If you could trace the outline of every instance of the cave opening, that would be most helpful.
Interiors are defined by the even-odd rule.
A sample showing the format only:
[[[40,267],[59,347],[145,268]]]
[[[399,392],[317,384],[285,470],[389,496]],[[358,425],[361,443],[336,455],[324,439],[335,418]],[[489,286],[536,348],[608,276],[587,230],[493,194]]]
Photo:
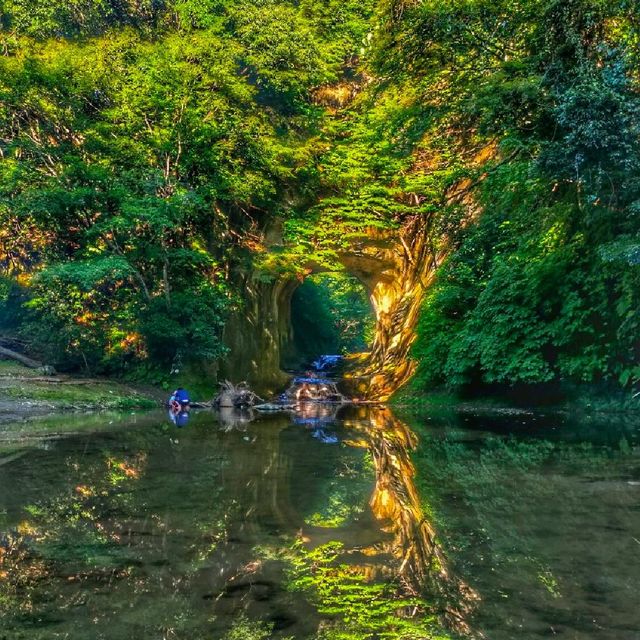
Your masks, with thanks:
[[[291,301],[291,311],[290,334],[288,342],[281,354],[281,366],[284,371],[298,371],[309,368],[319,356],[328,354],[345,355],[368,351],[372,342],[375,323],[375,317],[369,294],[364,285],[355,277],[344,272],[331,272],[310,275],[293,293]]]

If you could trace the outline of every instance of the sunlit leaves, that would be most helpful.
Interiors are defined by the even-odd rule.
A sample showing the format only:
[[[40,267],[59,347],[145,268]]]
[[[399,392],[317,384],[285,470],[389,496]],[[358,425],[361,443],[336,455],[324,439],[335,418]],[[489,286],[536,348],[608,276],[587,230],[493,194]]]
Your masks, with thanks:
[[[343,545],[338,542],[331,542],[319,546],[309,551],[298,541],[293,547],[289,560],[291,564],[289,589],[305,592],[316,605],[320,613],[333,618],[333,622],[327,626],[321,637],[330,640],[355,640],[384,637],[393,640],[415,640],[426,637],[445,640],[450,636],[440,631],[435,615],[428,615],[429,604],[421,598],[404,596],[397,592],[393,584],[372,581],[355,565],[345,562]],[[411,611],[422,614],[411,616]]]

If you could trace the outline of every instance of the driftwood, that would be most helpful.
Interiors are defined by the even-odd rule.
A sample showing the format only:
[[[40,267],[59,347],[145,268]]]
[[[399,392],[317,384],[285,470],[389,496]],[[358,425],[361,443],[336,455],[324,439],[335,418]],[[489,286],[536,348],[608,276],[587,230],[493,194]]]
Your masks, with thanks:
[[[23,364],[29,368],[38,369],[44,368],[43,364],[24,355],[7,348],[0,346],[0,355],[17,361]]]
[[[264,402],[264,400],[250,390],[246,382],[242,382],[236,385],[227,380],[220,384],[221,388],[219,393],[213,401],[214,406],[222,408],[232,408],[251,407],[258,403]]]

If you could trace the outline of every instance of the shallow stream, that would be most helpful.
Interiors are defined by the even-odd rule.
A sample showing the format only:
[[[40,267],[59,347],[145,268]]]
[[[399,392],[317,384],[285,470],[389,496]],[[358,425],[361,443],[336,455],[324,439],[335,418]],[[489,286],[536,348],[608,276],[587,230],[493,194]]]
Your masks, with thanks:
[[[67,638],[123,640],[132,638],[245,640],[263,638],[426,638],[483,637],[498,640],[560,637],[573,640],[634,640],[640,637],[640,428],[625,418],[582,419],[532,413],[441,410],[401,420],[386,409],[310,407],[295,413],[270,416],[194,411],[185,427],[178,428],[162,413],[97,418],[65,417],[35,437],[7,425],[0,434],[0,636],[1,640]]]

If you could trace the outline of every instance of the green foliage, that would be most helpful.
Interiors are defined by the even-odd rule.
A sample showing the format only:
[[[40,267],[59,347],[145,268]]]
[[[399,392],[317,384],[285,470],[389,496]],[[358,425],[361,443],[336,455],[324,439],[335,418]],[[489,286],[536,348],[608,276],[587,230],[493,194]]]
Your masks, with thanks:
[[[500,139],[502,163],[492,167],[476,189],[475,198],[483,211],[478,222],[453,234],[455,245],[425,303],[413,354],[419,364],[415,387],[485,383],[536,383],[563,380],[629,385],[638,380],[639,343],[637,339],[639,273],[635,263],[639,225],[636,213],[640,170],[637,79],[632,69],[629,33],[634,29],[625,4],[575,0],[570,8],[551,3],[508,2],[462,9],[438,3],[422,3],[393,25],[406,38],[420,30],[435,44],[424,54],[394,48],[399,59],[406,54],[417,66],[409,71],[443,79],[441,52],[451,56],[448,80],[459,95],[448,116],[451,122],[463,122]]]
[[[141,26],[152,22],[159,3],[154,0],[142,0],[142,2],[119,2],[112,0],[71,0],[63,3],[56,0],[6,0],[3,4],[2,20],[4,27],[31,36],[39,38],[67,36],[92,35],[102,32],[110,26],[116,24],[133,24]]]
[[[343,272],[317,274],[307,279],[303,285],[295,291],[292,301],[292,326],[297,355],[308,361],[322,354],[352,353],[365,350],[372,337],[373,323],[373,315],[366,291],[360,282]]]
[[[233,622],[231,630],[225,634],[223,640],[264,640],[271,637],[272,626],[264,623],[251,621],[242,615],[239,619]]]
[[[364,350],[371,342],[373,335],[373,313],[368,294],[364,286],[354,277],[339,272],[331,274],[319,274],[313,278],[327,301],[329,313],[334,326],[337,330],[340,339],[339,348],[339,353],[351,353]]]
[[[256,84],[264,91],[262,99],[269,101],[279,96],[286,96],[294,104],[307,93],[310,88],[336,79],[337,65],[341,62],[339,51],[334,61],[321,53],[321,46],[311,24],[299,10],[289,4],[270,0],[262,0],[256,3],[243,3],[233,15],[237,37],[245,46],[245,61],[256,76]]]
[[[106,0],[66,3],[15,0],[5,4],[4,56],[0,60],[0,127],[3,143],[0,165],[0,220],[5,229],[0,260],[27,283],[29,316],[21,328],[35,347],[61,368],[91,367],[93,371],[120,372],[147,361],[166,367],[178,353],[192,361],[217,359],[223,352],[221,334],[226,312],[234,293],[229,282],[229,265],[243,259],[235,244],[269,216],[283,214],[283,195],[299,168],[313,156],[308,147],[323,112],[311,99],[314,87],[339,79],[344,58],[361,45],[372,3],[318,6],[277,1],[192,2],[113,3]]]
[[[419,361],[419,384],[430,386],[446,382],[452,385],[481,381],[490,383],[539,382],[561,379],[585,382],[621,379],[635,365],[637,342],[627,331],[638,320],[630,308],[638,308],[637,287],[640,275],[635,268],[602,261],[598,253],[600,246],[592,243],[584,228],[571,229],[570,224],[575,212],[571,204],[549,203],[545,209],[542,205],[546,183],[515,182],[513,169],[501,170],[516,194],[498,195],[500,188],[508,188],[497,174],[482,187],[492,206],[478,224],[467,231],[458,249],[441,269],[437,283],[426,299],[414,355]],[[531,199],[536,198],[537,221],[531,222]]]
[[[308,551],[300,542],[294,545],[291,558],[290,589],[307,593],[323,615],[332,617],[334,622],[326,627],[318,637],[328,640],[363,640],[371,638],[385,638],[397,640],[409,640],[427,637],[444,640],[449,636],[441,632],[434,615],[414,616],[419,610],[424,615],[426,604],[421,598],[398,595],[393,584],[369,582],[355,566],[340,562],[341,555],[345,552],[340,542],[330,542]]]
[[[368,241],[418,218],[430,232],[433,254],[449,254],[426,298],[413,356],[418,360],[417,386],[532,383],[566,380],[632,385],[639,381],[640,143],[637,59],[639,38],[634,4],[621,0],[499,0],[358,2],[265,0],[163,0],[147,2],[9,0],[3,5],[0,68],[0,262],[12,283],[2,327],[22,330],[57,366],[120,372],[142,365],[165,367],[182,351],[195,362],[222,356],[221,329],[233,298],[233,269],[260,268],[264,278],[303,277],[316,270],[336,271],[345,254],[361,251]],[[348,327],[350,292],[323,284],[331,310],[314,303],[315,315],[331,328],[321,340],[349,350],[363,347],[365,305],[352,305],[357,324]],[[24,321],[11,310],[29,296]]]

